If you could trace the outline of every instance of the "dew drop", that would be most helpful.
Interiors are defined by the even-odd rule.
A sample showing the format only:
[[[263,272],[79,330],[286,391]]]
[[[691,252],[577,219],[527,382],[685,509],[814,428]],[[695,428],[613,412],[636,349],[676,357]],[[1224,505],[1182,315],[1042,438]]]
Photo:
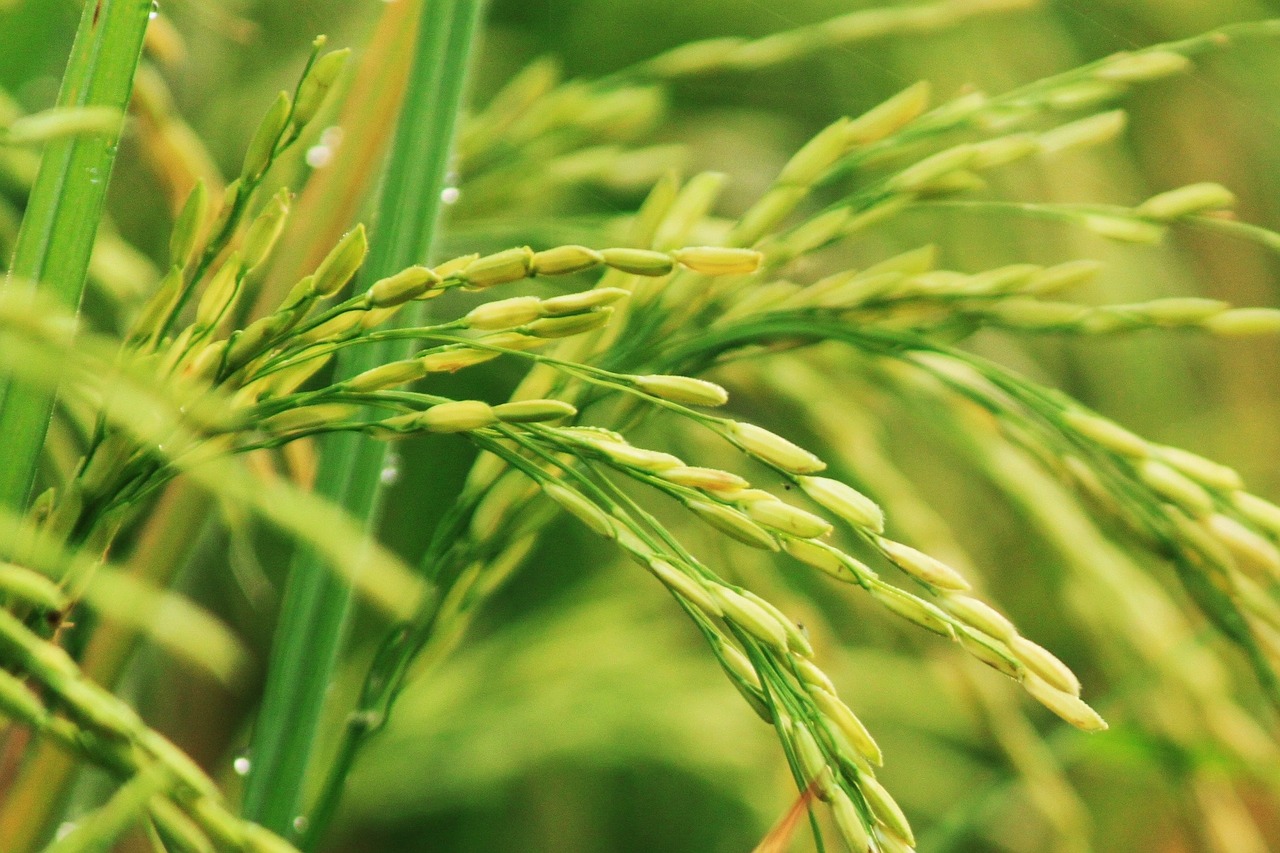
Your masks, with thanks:
[[[333,149],[326,145],[318,144],[309,148],[305,154],[305,160],[308,166],[314,169],[320,169],[325,167],[331,163],[334,155]]]
[[[148,18],[154,20],[159,16],[160,8],[159,0],[153,0]]]
[[[392,452],[387,455],[383,466],[379,475],[380,482],[384,485],[389,486],[393,485],[400,479],[401,473],[401,459],[397,453]]]
[[[451,186],[442,190],[441,195],[441,200],[443,204],[450,205],[454,204],[460,199],[460,190],[456,187]]]
[[[314,169],[323,168],[331,163],[344,137],[344,132],[342,128],[335,125],[327,128],[321,133],[317,144],[308,149],[305,155],[305,159],[308,165]]]
[[[247,753],[237,756],[233,761],[233,770],[237,775],[242,777],[247,776],[251,768],[251,763]]]
[[[293,819],[292,826],[295,831],[299,833],[305,833],[309,827],[309,819],[303,815],[299,815]]]

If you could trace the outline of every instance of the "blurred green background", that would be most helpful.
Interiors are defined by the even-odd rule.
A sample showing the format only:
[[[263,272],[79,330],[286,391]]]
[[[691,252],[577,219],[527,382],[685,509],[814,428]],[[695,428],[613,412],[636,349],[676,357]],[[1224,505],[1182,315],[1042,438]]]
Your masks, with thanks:
[[[1272,717],[1208,723],[1107,630],[1105,585],[1081,585],[1031,520],[1035,509],[1006,499],[946,442],[946,426],[868,391],[844,425],[849,454],[882,452],[906,473],[949,532],[937,538],[977,571],[1026,634],[1059,653],[1086,681],[1086,695],[1113,723],[1105,738],[1076,734],[932,639],[903,632],[844,589],[781,574],[738,549],[721,553],[722,564],[806,621],[821,650],[819,660],[886,749],[883,779],[906,809],[926,851],[1261,851],[1280,848],[1280,780]],[[356,767],[333,851],[748,851],[796,796],[774,736],[741,701],[662,590],[566,523],[517,574],[454,657],[408,689],[389,728]],[[715,169],[732,176],[723,212],[738,213],[806,139],[836,116],[859,113],[920,78],[931,80],[940,99],[973,87],[996,93],[1118,50],[1189,36],[1221,24],[1280,15],[1280,3],[1245,0],[1046,0],[1039,8],[974,19],[945,32],[872,40],[764,71],[701,77],[675,85],[654,140],[686,145],[686,170]],[[1280,50],[1265,41],[1209,57],[1190,75],[1144,88],[1128,101],[1132,127],[1118,143],[1000,172],[988,194],[1005,198],[1132,203],[1182,183],[1217,180],[1239,193],[1241,218],[1280,229]],[[1224,343],[1149,333],[1130,338],[1025,340],[983,334],[972,345],[1067,391],[1150,438],[1195,450],[1238,468],[1257,494],[1280,499],[1280,345],[1273,339]],[[160,11],[180,35],[183,51],[163,68],[177,106],[226,174],[234,173],[257,116],[277,89],[290,86],[316,33],[359,50],[388,4],[374,0],[306,0],[210,3],[167,0]],[[1165,247],[1118,247],[1060,226],[984,214],[914,213],[851,249],[865,263],[926,243],[938,243],[946,266],[976,271],[1006,263],[1106,259],[1096,298],[1116,301],[1194,292],[1244,305],[1277,305],[1277,260],[1260,249],[1215,236],[1180,233]],[[556,55],[569,76],[597,77],[694,38],[761,35],[877,4],[860,0],[703,0],[494,0],[473,87],[478,104],[531,59]],[[235,785],[234,759],[246,736],[256,688],[225,692],[150,651],[141,654],[126,687],[148,716]],[[0,19],[0,85],[27,111],[51,104],[78,12],[69,0],[11,1]],[[228,576],[279,582],[282,547],[211,529],[184,574],[183,585],[233,623],[264,657],[274,614]],[[409,554],[421,542],[465,475],[467,457],[461,444],[408,446],[383,535]],[[112,191],[111,214],[125,242],[157,261],[167,240],[168,212],[156,174],[127,140]],[[1194,660],[1211,648],[1226,669],[1205,669],[1210,691],[1239,692],[1244,709],[1257,707],[1235,654],[1194,622],[1193,646],[1170,652]],[[596,188],[564,199],[576,216],[632,210],[639,193]],[[463,252],[490,211],[459,208],[446,240]],[[784,426],[787,413],[744,387],[749,415]],[[1222,747],[1224,725],[1261,752],[1252,766]],[[354,642],[349,695],[377,626],[369,621]],[[533,205],[499,211],[513,223],[555,220]],[[497,395],[517,378],[497,369],[479,375]],[[1156,584],[1180,601],[1171,572],[1151,564]],[[84,779],[79,797],[91,800],[101,780]],[[792,848],[814,849],[805,829]]]

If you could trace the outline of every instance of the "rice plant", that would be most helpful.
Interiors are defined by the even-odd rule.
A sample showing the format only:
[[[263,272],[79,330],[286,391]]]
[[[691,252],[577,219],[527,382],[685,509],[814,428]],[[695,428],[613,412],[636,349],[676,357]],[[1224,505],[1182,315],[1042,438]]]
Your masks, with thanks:
[[[17,98],[0,101],[0,222],[8,273],[0,295],[0,714],[0,849],[202,851],[529,849],[979,850],[1258,849],[1280,842],[1280,762],[1273,715],[1280,704],[1280,510],[1229,466],[1137,431],[1066,388],[1047,340],[1115,356],[1109,338],[1262,338],[1280,332],[1280,309],[1204,297],[1192,288],[1118,287],[1116,281],[1173,278],[1159,249],[1197,240],[1274,254],[1280,234],[1235,213],[1236,195],[1209,177],[1123,201],[1028,193],[1027,174],[1066,178],[1125,138],[1131,103],[1204,77],[1203,65],[1273,49],[1280,20],[1234,21],[1198,35],[1132,48],[993,91],[913,83],[826,124],[753,186],[687,166],[690,123],[671,118],[683,86],[765,77],[804,63],[1045,13],[1032,0],[925,0],[865,7],[768,33],[695,38],[596,76],[569,76],[545,56],[494,82],[483,51],[489,24],[480,0],[362,4],[373,30],[348,47],[318,35],[276,98],[263,99],[234,169],[225,171],[175,106],[187,14],[208,28],[245,22],[233,11],[162,10],[148,0],[86,2],[54,105],[33,112]],[[604,807],[563,780],[612,770],[613,798],[653,766],[678,771],[684,802],[612,832],[577,825]],[[1161,780],[1185,827],[1142,826],[1143,799],[1106,808],[1124,773]],[[501,833],[466,812],[523,780],[549,801],[506,811],[547,827]],[[149,197],[108,200],[120,140],[152,173]],[[131,206],[164,209],[165,238],[135,247],[113,220]],[[1025,255],[1003,250],[1003,233],[1023,226],[1066,237]],[[1118,387],[1140,388],[1146,366],[1122,355],[1106,367]],[[963,222],[982,251],[939,245],[936,222]]]

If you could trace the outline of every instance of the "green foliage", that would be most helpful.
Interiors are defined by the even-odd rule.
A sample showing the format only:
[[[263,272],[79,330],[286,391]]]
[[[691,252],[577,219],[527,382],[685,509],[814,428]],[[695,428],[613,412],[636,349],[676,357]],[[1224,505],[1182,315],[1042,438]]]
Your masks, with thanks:
[[[1236,218],[1237,196],[1210,173],[1116,202],[1091,198],[1092,174],[1130,131],[1126,105],[1199,81],[1213,56],[1242,57],[1280,35],[1280,21],[1240,22],[1032,75],[991,95],[972,86],[949,98],[901,81],[795,144],[758,146],[769,167],[683,175],[680,160],[728,157],[709,137],[698,81],[760,79],[887,39],[911,47],[930,34],[1047,20],[1029,0],[942,0],[871,7],[773,33],[685,41],[624,68],[575,79],[546,58],[503,70],[501,9],[475,75],[489,94],[461,107],[482,17],[479,2],[369,4],[382,20],[355,61],[316,38],[293,86],[256,104],[263,111],[225,175],[177,111],[157,68],[182,52],[181,29],[144,3],[87,3],[56,107],[5,102],[0,221],[21,222],[0,305],[0,438],[6,449],[0,500],[0,712],[6,720],[0,831],[8,850],[739,849],[754,845],[795,796],[815,848],[1077,850],[1193,845],[1244,852],[1280,842],[1265,816],[1280,803],[1280,755],[1270,731],[1280,700],[1280,508],[1248,489],[1238,471],[1103,415],[1108,389],[1152,402],[1159,369],[1103,340],[1151,332],[1221,339],[1276,335],[1280,312],[1148,283],[1177,265],[1162,249],[1237,241],[1262,256],[1280,247],[1280,233]],[[132,249],[103,210],[121,112],[132,96],[139,157],[164,178],[172,220],[158,238],[142,200],[122,197],[108,211],[142,248]],[[1194,811],[1168,838],[1138,835],[1162,802]],[[681,792],[652,812],[635,808],[634,787]],[[798,825],[783,821],[758,850],[784,849]],[[1037,246],[1009,246],[1009,234],[1049,223]],[[1108,358],[1104,383],[1089,387],[1089,352]],[[527,817],[504,831],[484,811]],[[147,19],[149,56],[133,82]],[[1027,191],[1077,181],[1080,192]]]

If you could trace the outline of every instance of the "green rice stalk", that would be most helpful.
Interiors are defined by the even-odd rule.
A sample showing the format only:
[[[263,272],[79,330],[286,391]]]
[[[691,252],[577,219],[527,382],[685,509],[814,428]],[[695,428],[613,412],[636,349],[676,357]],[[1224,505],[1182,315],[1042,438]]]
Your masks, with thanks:
[[[53,140],[45,150],[20,229],[15,254],[5,289],[22,289],[37,285],[59,304],[74,310],[78,309],[114,163],[118,141],[152,7],[150,0],[104,0],[85,5],[57,102],[61,109],[85,108],[111,111],[115,117],[108,127]],[[15,511],[24,508],[34,482],[55,397],[53,391],[35,391],[0,382],[0,445],[5,447],[6,464],[0,467],[0,505]]]
[[[244,798],[245,814],[266,826],[299,838],[299,829],[311,825],[306,844],[315,845],[324,829],[323,820],[295,820],[304,814],[303,782],[314,751],[325,692],[337,663],[350,604],[350,587],[315,571],[315,555],[300,550],[291,568],[270,662],[263,702],[250,744],[251,766]],[[410,84],[392,149],[366,274],[376,281],[430,256],[468,61],[483,5],[475,0],[430,3],[422,15]],[[358,435],[330,435],[322,444],[317,494],[336,500],[372,532],[379,514],[380,478],[387,448]],[[337,377],[344,380],[393,359],[402,345],[387,344],[347,351],[340,358]]]

